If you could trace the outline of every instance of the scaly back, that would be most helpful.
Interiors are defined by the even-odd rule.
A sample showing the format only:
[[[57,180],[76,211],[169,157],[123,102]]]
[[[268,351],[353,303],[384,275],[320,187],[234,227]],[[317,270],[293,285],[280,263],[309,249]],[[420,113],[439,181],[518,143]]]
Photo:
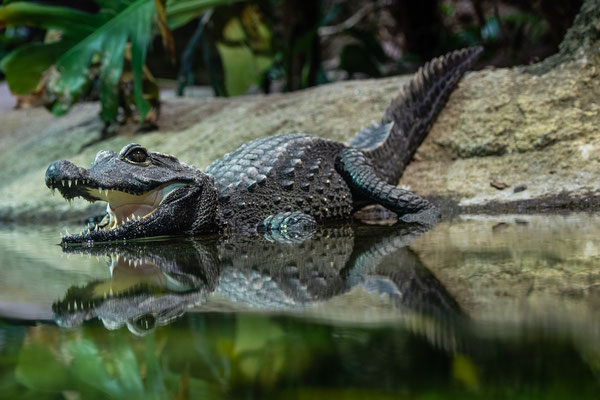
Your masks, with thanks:
[[[369,128],[361,130],[349,143],[352,147],[361,149],[370,160],[378,176],[391,184],[397,184],[406,166],[412,158],[417,148],[421,144],[439,113],[445,104],[449,96],[465,72],[469,68],[482,52],[482,47],[474,47],[455,51],[434,59],[422,66],[411,80],[396,98],[392,100],[385,112],[381,124],[374,124]]]

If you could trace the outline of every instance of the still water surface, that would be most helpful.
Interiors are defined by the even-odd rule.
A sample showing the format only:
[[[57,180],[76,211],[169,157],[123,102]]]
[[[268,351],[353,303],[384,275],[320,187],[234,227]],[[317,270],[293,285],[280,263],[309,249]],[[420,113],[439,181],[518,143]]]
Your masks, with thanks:
[[[108,398],[361,399],[512,398],[527,399],[600,398],[600,215],[579,214],[564,216],[467,216],[440,223],[429,232],[421,227],[341,226],[322,229],[312,239],[299,243],[274,243],[265,239],[245,237],[193,240],[174,238],[157,241],[66,249],[58,247],[60,227],[0,226],[0,398],[103,399]]]

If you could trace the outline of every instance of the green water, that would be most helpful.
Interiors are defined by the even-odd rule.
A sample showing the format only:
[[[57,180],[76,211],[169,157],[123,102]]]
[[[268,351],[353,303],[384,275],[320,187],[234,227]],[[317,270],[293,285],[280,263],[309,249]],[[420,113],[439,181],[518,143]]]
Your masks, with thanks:
[[[320,231],[314,238],[301,243],[273,243],[261,238],[208,238],[194,241],[174,238],[158,241],[62,250],[58,245],[61,227],[0,226],[0,398],[71,399],[141,398],[172,399],[386,399],[489,398],[541,399],[600,398],[600,215],[581,214],[562,216],[468,216],[441,223],[429,231],[416,227],[331,227]]]

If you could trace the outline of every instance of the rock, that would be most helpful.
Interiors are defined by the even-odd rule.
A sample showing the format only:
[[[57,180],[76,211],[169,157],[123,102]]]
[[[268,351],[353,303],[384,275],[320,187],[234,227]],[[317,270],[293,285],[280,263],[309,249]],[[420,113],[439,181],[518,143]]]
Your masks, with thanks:
[[[91,212],[101,213],[101,206],[92,206],[82,199],[75,199],[71,209],[63,198],[51,196],[44,183],[44,173],[50,163],[58,159],[68,159],[81,166],[89,165],[98,151],[104,149],[119,151],[126,143],[137,142],[152,150],[175,155],[184,162],[205,168],[213,161],[250,140],[279,133],[310,132],[316,135],[344,141],[373,120],[379,120],[389,101],[407,81],[408,77],[378,80],[342,82],[284,95],[250,96],[227,99],[168,99],[163,102],[159,131],[140,134],[126,133],[98,142],[101,135],[102,124],[98,116],[99,106],[91,103],[77,104],[66,117],[55,118],[42,109],[26,109],[13,111],[0,117],[0,220],[62,220],[67,217],[82,218],[89,216]]]
[[[600,160],[597,155],[600,150],[600,58],[599,53],[600,0],[587,0],[557,55],[539,64],[523,67],[479,71],[468,74],[450,98],[449,102],[402,178],[400,185],[433,199],[448,213],[467,211],[521,211],[563,208],[596,209],[600,207]],[[169,99],[164,101],[158,131],[142,134],[123,131],[115,137],[98,142],[102,125],[98,117],[99,105],[88,103],[77,105],[66,117],[55,118],[42,109],[16,110],[0,116],[0,220],[52,220],[89,216],[90,212],[101,212],[101,208],[77,199],[70,209],[64,200],[51,197],[43,181],[45,168],[54,160],[65,158],[82,165],[89,165],[97,151],[104,149],[118,150],[126,143],[137,142],[154,150],[176,155],[183,161],[204,168],[218,157],[255,138],[281,133],[305,132],[346,142],[359,129],[380,118],[389,101],[407,81],[408,76],[385,79],[341,82],[283,95],[249,96],[227,99]],[[497,176],[505,182],[528,187],[525,191],[498,190],[489,184]]]
[[[600,194],[600,160],[597,156],[600,150],[600,53],[600,0],[587,0],[561,46],[558,54],[536,65],[474,73],[465,78],[438,119],[427,139],[417,152],[419,161],[410,164],[401,182],[416,192],[448,200],[451,206],[457,205],[469,211],[518,211],[554,208],[597,209],[600,205],[598,198]],[[504,181],[527,187],[524,191],[499,191],[488,184],[495,177],[502,177]]]
[[[431,231],[415,240],[410,246],[419,258],[444,285],[469,316],[475,320],[526,320],[544,316],[551,316],[564,325],[575,318],[580,326],[588,326],[589,321],[594,321],[595,329],[600,315],[600,272],[598,268],[600,257],[600,216],[583,213],[575,213],[568,215],[464,215],[439,224]]]

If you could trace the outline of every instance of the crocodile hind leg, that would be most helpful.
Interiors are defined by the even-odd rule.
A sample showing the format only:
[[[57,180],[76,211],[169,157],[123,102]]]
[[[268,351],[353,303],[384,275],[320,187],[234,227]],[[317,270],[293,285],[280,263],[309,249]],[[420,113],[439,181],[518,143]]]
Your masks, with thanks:
[[[439,212],[428,200],[409,191],[387,183],[377,175],[369,160],[362,151],[352,148],[346,148],[341,151],[337,166],[338,170],[345,179],[356,198],[379,204],[396,213],[401,220],[408,222],[417,222],[431,224],[436,223]]]

